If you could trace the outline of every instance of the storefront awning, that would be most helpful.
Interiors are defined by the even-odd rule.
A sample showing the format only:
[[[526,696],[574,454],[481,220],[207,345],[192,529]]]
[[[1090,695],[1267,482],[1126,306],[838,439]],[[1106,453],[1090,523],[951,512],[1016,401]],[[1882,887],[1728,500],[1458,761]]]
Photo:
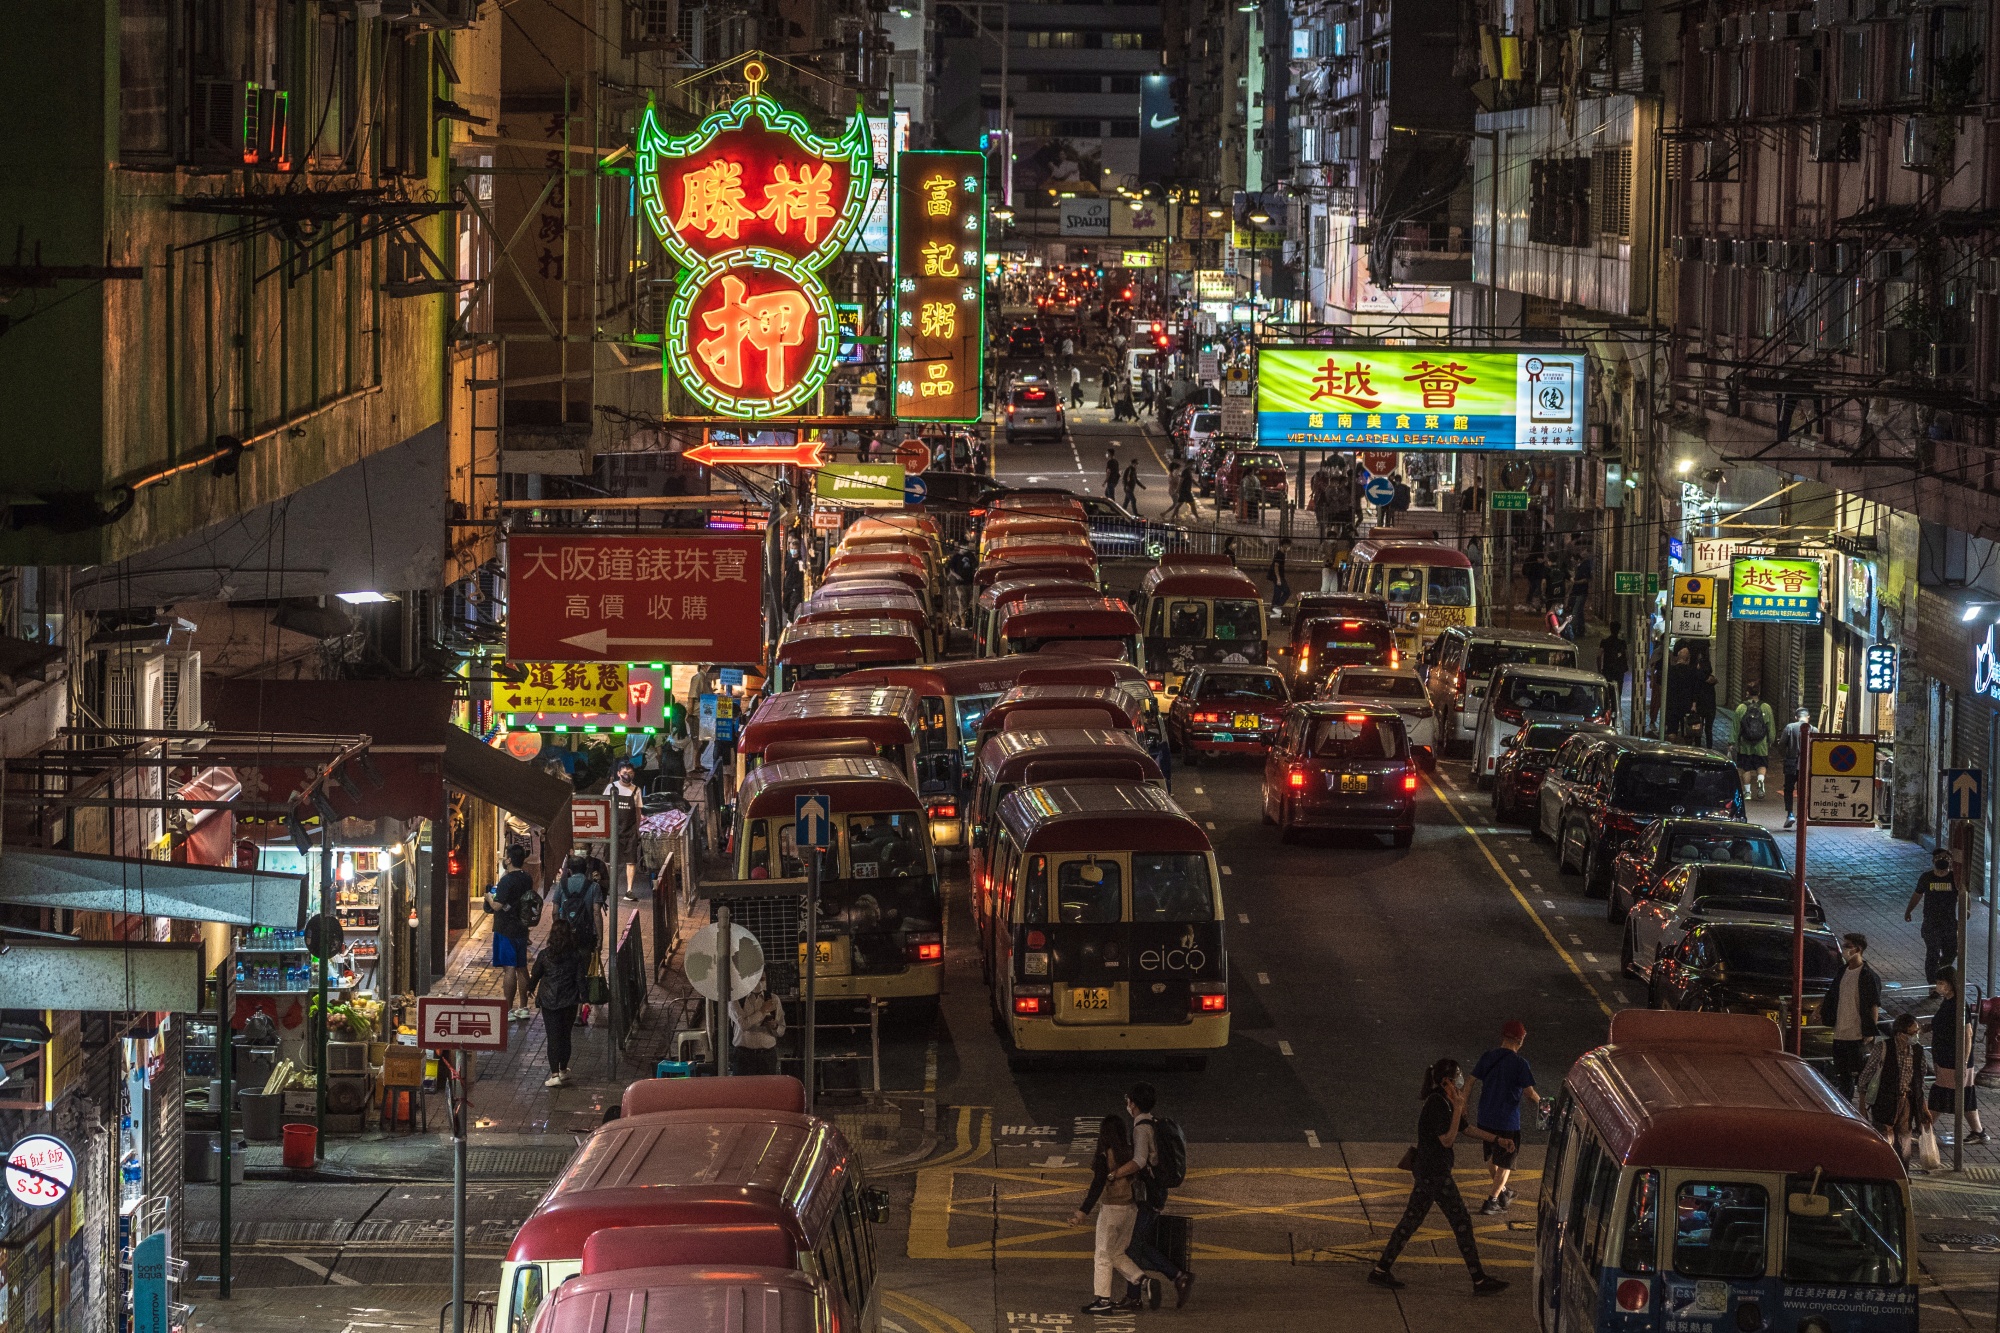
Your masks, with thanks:
[[[11,941],[5,967],[0,967],[0,1009],[132,1012],[157,1011],[196,1013],[203,1009],[203,953],[200,944],[165,944],[142,942],[118,944]]]
[[[483,743],[456,727],[445,727],[444,772],[446,783],[545,830],[566,825],[573,784]]]
[[[37,849],[8,849],[0,855],[0,902],[9,905],[147,915],[183,920],[296,929],[306,924],[306,893],[304,876]]]

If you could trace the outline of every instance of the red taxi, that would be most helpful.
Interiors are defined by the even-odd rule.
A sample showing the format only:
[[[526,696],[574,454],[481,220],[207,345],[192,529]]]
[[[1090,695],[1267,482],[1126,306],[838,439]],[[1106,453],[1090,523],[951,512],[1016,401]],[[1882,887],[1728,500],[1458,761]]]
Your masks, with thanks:
[[[1216,664],[1199,666],[1191,672],[1167,714],[1168,738],[1188,766],[1197,766],[1202,755],[1266,754],[1290,703],[1290,694],[1283,678],[1274,669],[1248,665]]]

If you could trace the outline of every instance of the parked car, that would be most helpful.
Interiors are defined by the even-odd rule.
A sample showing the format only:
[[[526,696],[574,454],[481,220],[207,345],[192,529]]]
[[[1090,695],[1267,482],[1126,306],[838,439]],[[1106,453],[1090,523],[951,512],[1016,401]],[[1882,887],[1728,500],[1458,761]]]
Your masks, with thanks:
[[[1615,857],[1607,900],[1607,918],[1614,924],[1621,922],[1632,904],[1652,895],[1666,875],[1681,865],[1693,863],[1726,863],[1784,871],[1785,862],[1775,836],[1762,825],[1711,819],[1667,818],[1654,821],[1631,848]]]
[[[1434,712],[1428,701],[1421,678],[1413,669],[1349,665],[1336,667],[1316,696],[1324,701],[1392,708],[1402,716],[1409,742],[1420,766],[1433,769],[1436,759],[1436,730]]]
[[[1795,885],[1792,876],[1782,871],[1729,864],[1686,864],[1670,872],[1651,895],[1634,905],[1628,914],[1621,949],[1621,964],[1626,974],[1650,980],[1657,957],[1677,947],[1687,932],[1699,923],[1716,920],[1757,920],[1789,925],[1794,917]],[[1807,886],[1806,919],[1810,924],[1825,925],[1825,912]]]
[[[1543,783],[1538,798],[1536,834],[1556,841],[1559,866],[1563,873],[1582,873],[1589,896],[1608,894],[1613,860],[1655,819],[1668,816],[1712,817],[1741,820],[1744,816],[1742,792],[1733,762],[1712,751],[1625,735],[1574,736],[1564,744]]]
[[[1212,663],[1194,668],[1167,714],[1168,738],[1189,767],[1197,766],[1203,754],[1265,754],[1277,732],[1292,698],[1283,677],[1273,668]]]
[[[1059,391],[1051,384],[1037,381],[1018,385],[1008,392],[1004,418],[1005,438],[1010,444],[1026,438],[1053,438],[1059,441],[1066,436],[1065,412]]]
[[[1396,847],[1409,847],[1414,836],[1414,808],[1419,782],[1400,715],[1391,709],[1315,702],[1293,705],[1266,759],[1263,784],[1263,818],[1280,826],[1282,839],[1290,843],[1301,829],[1359,829],[1392,834]]]
[[[1617,712],[1617,692],[1601,675],[1581,668],[1540,666],[1509,663],[1495,667],[1479,707],[1472,754],[1476,786],[1484,790],[1490,783],[1505,740],[1529,721],[1570,721],[1610,725]]]
[[[1575,666],[1576,645],[1551,633],[1453,625],[1441,631],[1424,650],[1424,667],[1431,698],[1439,717],[1441,738],[1448,747],[1473,743],[1489,675],[1498,666],[1511,663],[1547,666]]]
[[[1650,977],[1649,1002],[1652,1008],[1688,1011],[1762,1014],[1785,1028],[1790,1022],[1794,943],[1790,924],[1742,920],[1703,922],[1687,932],[1677,945],[1659,958]],[[1814,926],[1804,933],[1804,994],[1811,998],[1825,993],[1843,968],[1838,940],[1829,929]]]
[[[1230,450],[1223,455],[1215,475],[1214,490],[1223,503],[1235,503],[1249,476],[1254,475],[1258,478],[1266,503],[1276,503],[1284,498],[1287,488],[1287,477],[1284,465],[1278,454],[1272,451],[1239,448]]]
[[[1508,738],[1499,757],[1491,784],[1495,821],[1511,822],[1521,819],[1524,811],[1535,807],[1545,775],[1564,741],[1579,734],[1612,735],[1611,727],[1577,722],[1532,722]]]

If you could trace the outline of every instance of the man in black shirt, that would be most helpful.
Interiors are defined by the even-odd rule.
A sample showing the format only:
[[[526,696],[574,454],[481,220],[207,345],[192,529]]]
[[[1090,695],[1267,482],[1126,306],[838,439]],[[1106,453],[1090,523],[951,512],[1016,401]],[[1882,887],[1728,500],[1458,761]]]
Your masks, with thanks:
[[[527,853],[524,847],[517,845],[507,848],[506,859],[510,867],[487,894],[487,907],[493,918],[492,966],[502,970],[501,985],[513,1020],[531,1019],[535,1012],[527,1003],[529,991],[526,971],[529,947],[529,929],[520,917],[520,904],[536,892],[533,880],[523,868]]]
[[[1794,798],[1804,754],[1804,730],[1810,715],[1808,708],[1800,707],[1795,710],[1794,720],[1781,731],[1776,748],[1783,774],[1783,794],[1785,809],[1784,827],[1788,829],[1795,826]]]
[[[1932,869],[1920,875],[1916,888],[1906,906],[1905,920],[1910,921],[1921,901],[1923,912],[1921,931],[1925,946],[1925,974],[1927,982],[1935,982],[1941,970],[1955,966],[1958,942],[1959,897],[1951,854],[1946,848],[1934,851]]]

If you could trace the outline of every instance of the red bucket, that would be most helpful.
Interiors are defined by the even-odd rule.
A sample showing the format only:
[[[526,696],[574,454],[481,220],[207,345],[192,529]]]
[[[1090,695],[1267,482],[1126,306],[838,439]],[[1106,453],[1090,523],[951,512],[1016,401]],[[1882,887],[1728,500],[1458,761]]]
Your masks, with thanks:
[[[283,1164],[287,1169],[310,1170],[316,1166],[317,1126],[309,1123],[283,1126]]]

